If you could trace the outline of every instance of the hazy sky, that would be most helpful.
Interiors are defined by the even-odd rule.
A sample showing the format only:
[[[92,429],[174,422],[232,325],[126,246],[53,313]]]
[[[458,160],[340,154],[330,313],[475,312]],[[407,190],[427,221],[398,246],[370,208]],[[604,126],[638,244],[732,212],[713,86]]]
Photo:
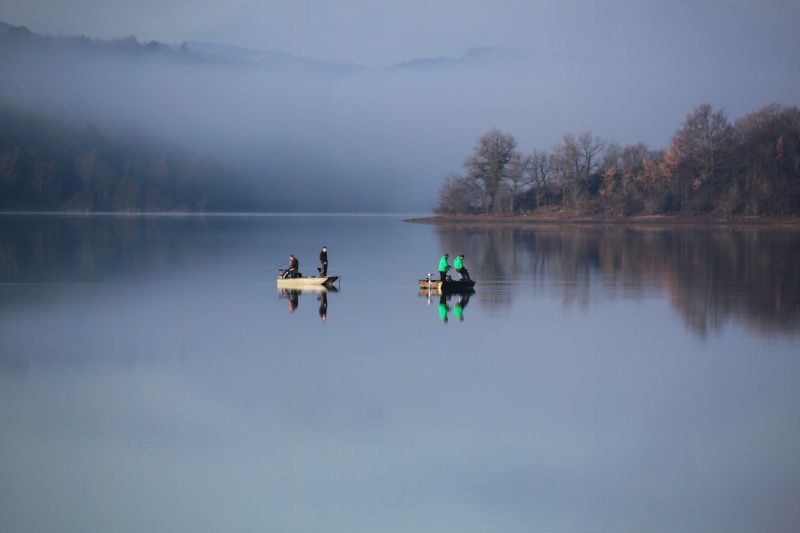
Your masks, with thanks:
[[[793,61],[788,67],[798,70],[800,43],[800,3],[795,0],[566,0],[550,1],[520,0],[412,0],[392,1],[354,0],[227,0],[7,0],[0,4],[0,20],[29,27],[35,33],[78,35],[105,39],[133,35],[141,41],[176,43],[192,40],[218,42],[256,49],[276,50],[313,59],[336,60],[371,66],[384,66],[421,57],[458,56],[475,46],[503,46],[524,48],[540,53],[596,54],[627,58],[647,56],[654,62],[694,54],[712,61],[729,54],[740,67],[764,61]]]

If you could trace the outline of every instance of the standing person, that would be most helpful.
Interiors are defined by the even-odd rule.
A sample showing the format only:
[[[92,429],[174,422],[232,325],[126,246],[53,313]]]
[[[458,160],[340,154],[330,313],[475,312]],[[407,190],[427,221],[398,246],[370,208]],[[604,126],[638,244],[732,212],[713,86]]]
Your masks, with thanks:
[[[320,275],[323,277],[327,276],[328,259],[327,256],[327,249],[324,245],[319,255],[319,259],[321,264],[320,271]]]
[[[454,268],[459,274],[462,280],[470,281],[470,277],[468,272],[463,264],[464,256],[463,254],[456,257],[454,261]]]
[[[449,253],[444,253],[440,260],[439,267],[438,267],[440,275],[440,281],[446,281],[448,270],[453,267],[448,264]]]
[[[289,260],[289,266],[283,273],[281,277],[284,278],[292,278],[297,277],[298,272],[299,268],[299,261],[290,253]]]

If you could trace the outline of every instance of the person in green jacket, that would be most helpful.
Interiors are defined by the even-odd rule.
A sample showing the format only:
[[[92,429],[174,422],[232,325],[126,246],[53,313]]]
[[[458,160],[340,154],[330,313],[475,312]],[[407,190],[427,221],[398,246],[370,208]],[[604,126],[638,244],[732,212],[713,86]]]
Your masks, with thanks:
[[[440,260],[439,267],[438,267],[440,275],[440,281],[446,281],[447,275],[448,270],[453,267],[448,263],[449,253],[444,253]]]
[[[469,282],[470,278],[468,271],[463,264],[464,256],[463,254],[456,257],[454,261],[454,266],[455,270],[459,273],[461,279]]]

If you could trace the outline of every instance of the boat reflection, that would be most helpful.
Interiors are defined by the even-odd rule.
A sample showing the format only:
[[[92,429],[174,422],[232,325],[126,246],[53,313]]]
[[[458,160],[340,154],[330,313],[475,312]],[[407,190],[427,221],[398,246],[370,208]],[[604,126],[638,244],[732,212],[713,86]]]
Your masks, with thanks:
[[[460,322],[464,322],[464,310],[469,302],[471,295],[475,293],[475,289],[468,289],[457,291],[442,292],[437,289],[429,288],[419,289],[419,296],[426,298],[429,306],[432,302],[439,302],[437,307],[440,320],[445,324],[449,322],[449,316],[451,311],[455,319]],[[455,299],[455,303],[450,303]]]
[[[278,294],[280,299],[285,299],[289,301],[289,313],[292,314],[298,308],[299,304],[300,295],[304,293],[312,293],[316,295],[316,299],[319,303],[319,308],[318,310],[320,318],[323,323],[327,322],[328,298],[328,293],[336,293],[339,289],[332,286],[309,286],[301,289],[296,289],[278,288]]]

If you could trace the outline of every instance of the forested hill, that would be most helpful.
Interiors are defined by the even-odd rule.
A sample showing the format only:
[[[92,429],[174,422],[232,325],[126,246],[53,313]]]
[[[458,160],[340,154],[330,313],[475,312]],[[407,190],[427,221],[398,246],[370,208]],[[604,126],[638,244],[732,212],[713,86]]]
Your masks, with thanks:
[[[77,124],[30,110],[22,110],[0,100],[0,210],[11,211],[136,212],[189,212],[243,210],[257,209],[257,202],[248,198],[248,192],[230,185],[236,179],[229,172],[213,161],[140,134],[136,135],[109,137],[92,124]],[[220,181],[229,185],[222,188]],[[229,180],[218,179],[227,175]]]
[[[138,212],[187,212],[256,210],[260,208],[257,199],[232,169],[196,151],[191,151],[144,132],[142,128],[115,128],[112,133],[90,122],[69,119],[0,98],[0,211]],[[19,54],[31,49],[53,48],[114,55],[119,54],[182,61],[199,61],[204,59],[159,43],[140,44],[133,37],[114,41],[100,41],[79,37],[43,37],[33,35],[27,28],[3,23],[0,27],[0,54],[0,58]],[[13,77],[12,71],[2,75]]]

